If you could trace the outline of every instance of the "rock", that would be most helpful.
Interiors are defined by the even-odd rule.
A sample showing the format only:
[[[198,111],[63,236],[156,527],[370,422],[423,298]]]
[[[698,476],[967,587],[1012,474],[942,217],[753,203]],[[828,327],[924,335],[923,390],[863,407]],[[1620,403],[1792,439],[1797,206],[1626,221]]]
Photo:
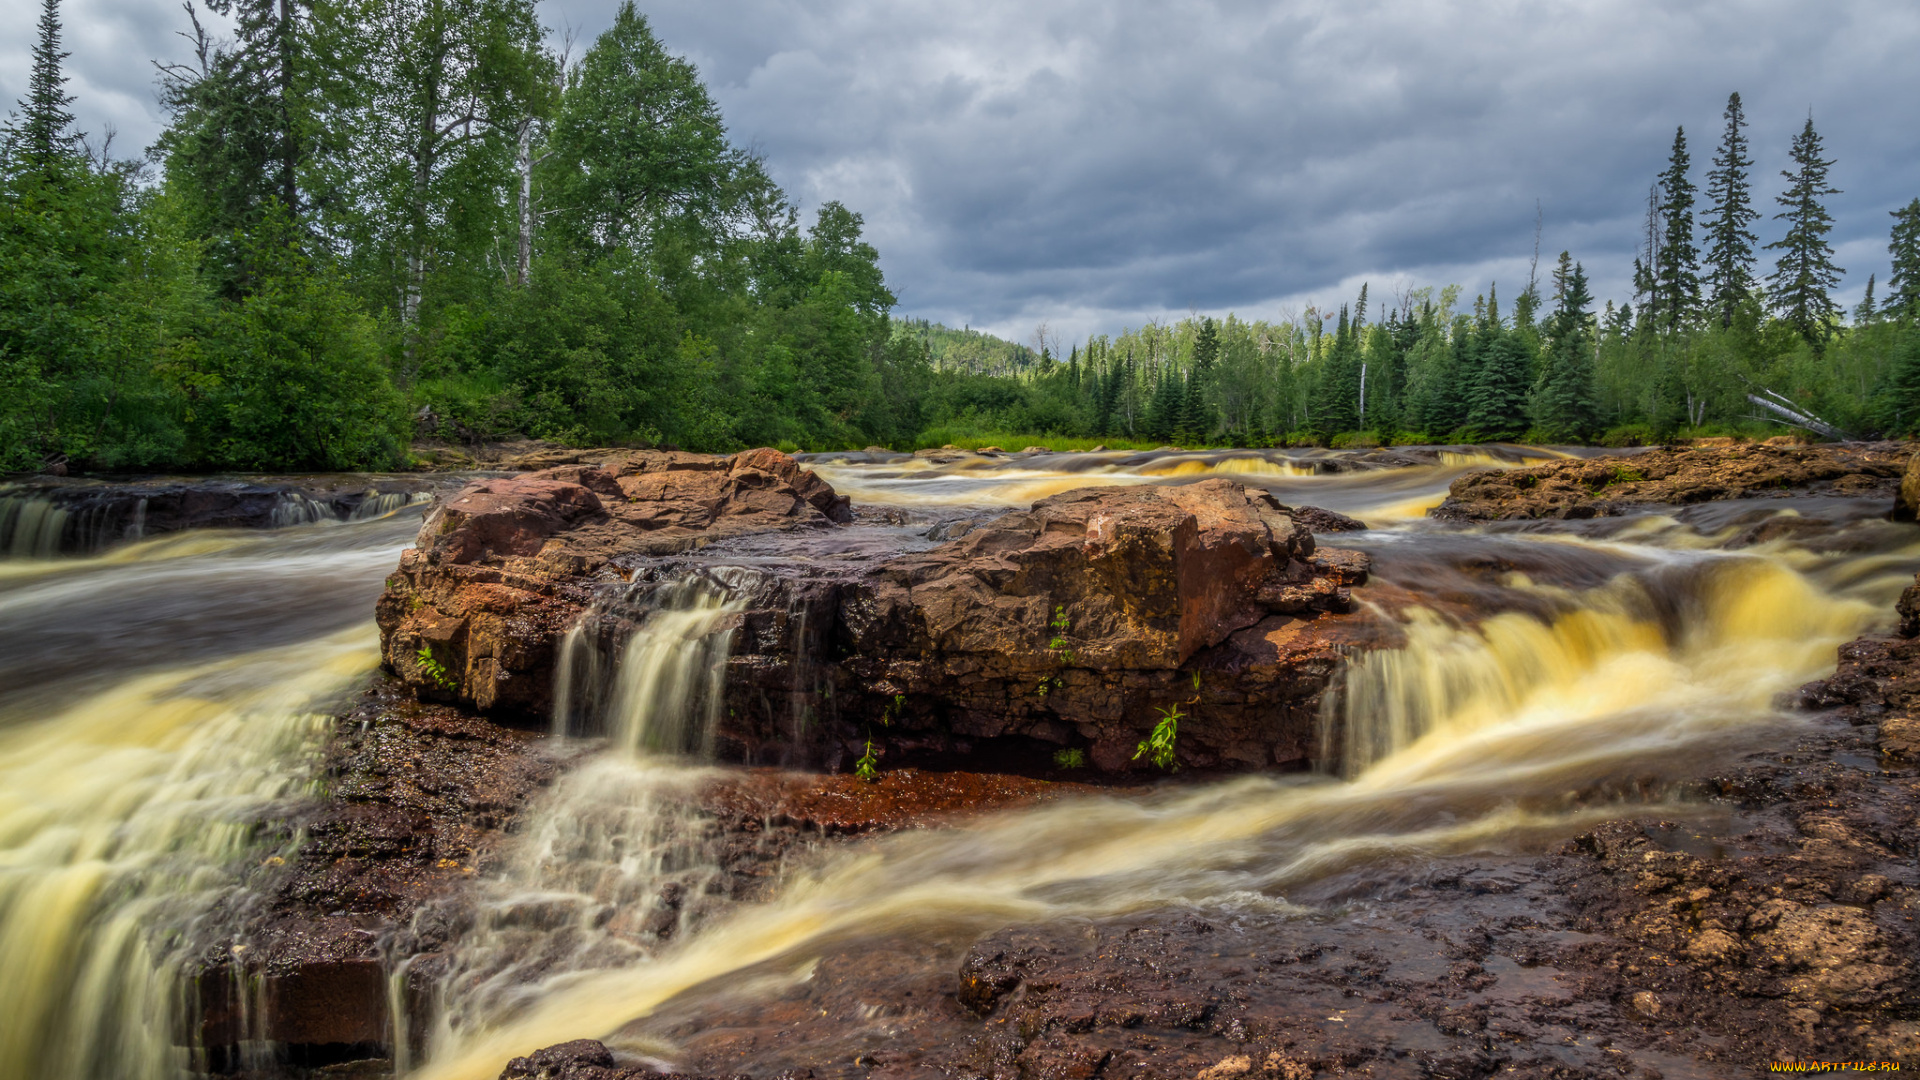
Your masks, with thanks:
[[[0,550],[45,556],[98,551],[122,542],[191,529],[265,529],[323,521],[347,520],[400,509],[433,489],[436,482],[419,478],[334,476],[320,479],[159,479],[124,481],[50,478],[0,486]]]
[[[1098,453],[1109,452],[1107,447],[1103,444],[1100,444],[1093,447],[1087,452],[1092,453]]]
[[[1903,637],[1913,638],[1920,635],[1920,575],[1916,575],[1915,582],[1906,586],[1896,603],[1896,612],[1900,616],[1899,631]]]
[[[1289,513],[1295,521],[1316,533],[1363,531],[1368,528],[1362,521],[1328,510],[1316,507],[1302,506],[1290,509]]]
[[[1023,449],[1022,453],[1038,454],[1051,453],[1051,449],[1043,446],[1028,446]]]
[[[764,448],[724,457],[659,451],[628,452],[602,465],[573,465],[512,477],[476,481],[429,515],[376,607],[386,667],[428,698],[465,703],[484,710],[542,714],[550,701],[556,643],[589,602],[592,582],[622,577],[619,561],[666,555],[754,532],[828,527],[852,519],[847,499],[784,453]]]
[[[1613,516],[1643,506],[1797,494],[1890,497],[1910,455],[1905,443],[1879,443],[1808,446],[1747,445],[1704,447],[1667,447],[1628,456],[1565,460],[1521,469],[1496,470],[1472,474],[1453,481],[1448,498],[1430,513],[1437,518],[1459,521],[1526,520],[1548,518],[1571,519]]]
[[[1899,522],[1912,522],[1920,518],[1920,452],[1909,456],[1899,487],[1892,512],[1892,520]]]
[[[1184,712],[1179,757],[1189,766],[1259,768],[1306,760],[1317,699],[1339,662],[1337,644],[1358,640],[1360,629],[1328,618],[1350,606],[1348,588],[1366,581],[1367,559],[1362,553],[1316,548],[1311,532],[1266,492],[1215,479],[1182,487],[1098,488],[1070,491],[974,527],[961,538],[928,552],[902,556],[839,586],[838,620],[851,686],[836,690],[836,705],[856,717],[897,696],[906,704],[887,720],[885,740],[936,730],[967,740],[1021,740],[1083,748],[1103,772],[1134,768],[1134,746],[1168,709]]]

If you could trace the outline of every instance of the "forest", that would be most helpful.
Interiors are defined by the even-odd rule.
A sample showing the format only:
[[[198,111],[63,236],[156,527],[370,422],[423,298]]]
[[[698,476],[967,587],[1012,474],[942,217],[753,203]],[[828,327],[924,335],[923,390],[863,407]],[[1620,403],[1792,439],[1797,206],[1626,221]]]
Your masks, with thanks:
[[[1730,97],[1712,165],[1697,184],[1684,131],[1652,188],[1632,299],[1598,304],[1569,252],[1502,302],[1496,287],[1466,303],[1459,287],[1424,288],[1270,320],[1187,318],[1066,345],[1042,326],[1030,346],[897,315],[860,214],[830,200],[806,220],[756,156],[735,144],[697,70],[665,46],[631,2],[577,57],[553,48],[530,0],[215,0],[232,37],[216,37],[187,5],[191,62],[159,65],[159,93],[171,120],[156,143],[131,159],[75,129],[57,0],[44,0],[29,83],[0,144],[0,472],[405,468],[420,437],[472,442],[528,437],[572,445],[667,445],[714,452],[761,444],[806,450],[1048,439],[1184,445],[1348,445],[1499,440],[1633,444],[1691,435],[1798,432],[1829,438],[1913,432],[1920,419],[1920,198],[1891,215],[1891,271],[1851,313],[1836,306],[1827,153],[1809,117],[1781,177],[1775,242],[1759,244],[1760,207],[1739,96]]]

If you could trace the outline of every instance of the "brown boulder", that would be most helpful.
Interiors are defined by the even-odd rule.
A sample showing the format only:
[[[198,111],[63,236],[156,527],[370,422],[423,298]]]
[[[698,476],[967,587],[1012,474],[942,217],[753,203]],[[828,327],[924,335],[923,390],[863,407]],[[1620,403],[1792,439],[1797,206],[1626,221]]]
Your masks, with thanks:
[[[852,519],[846,498],[785,454],[761,448],[726,457],[654,450],[618,453],[600,465],[576,464],[513,477],[477,480],[426,518],[415,547],[406,551],[376,608],[386,666],[424,696],[469,704],[487,711],[543,712],[551,697],[555,643],[588,604],[592,582],[624,577],[621,561],[688,551],[720,539],[762,531],[826,527]]]
[[[1059,665],[1055,637],[1070,641],[1075,665],[1097,669],[1171,669],[1268,613],[1257,597],[1262,586],[1312,574],[1299,562],[1314,552],[1313,538],[1270,498],[1221,478],[1186,487],[1075,490],[1040,501],[1029,511],[1004,515],[929,553],[896,559],[877,571],[850,612],[849,631],[857,652],[889,649],[941,655],[976,654],[1001,665],[1040,670]]]
[[[935,732],[953,748],[1011,739],[1081,749],[1103,772],[1137,768],[1135,745],[1170,710],[1181,711],[1179,761],[1195,767],[1261,768],[1306,762],[1319,698],[1339,664],[1339,645],[1358,640],[1362,620],[1325,617],[1350,608],[1349,587],[1366,579],[1364,554],[1316,548],[1311,533],[1265,492],[1218,479],[1183,487],[1077,489],[980,525],[960,539],[929,552],[896,558],[842,589],[839,616],[852,686],[835,694],[843,714],[876,713],[883,743],[926,744],[921,733]]]
[[[1892,515],[1893,521],[1912,522],[1920,518],[1920,453],[1915,453],[1908,458],[1896,497]]]

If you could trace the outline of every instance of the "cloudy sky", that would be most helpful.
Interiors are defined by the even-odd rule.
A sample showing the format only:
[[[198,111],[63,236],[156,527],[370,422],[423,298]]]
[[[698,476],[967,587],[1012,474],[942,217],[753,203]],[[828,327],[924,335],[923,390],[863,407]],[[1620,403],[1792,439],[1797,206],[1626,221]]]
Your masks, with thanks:
[[[1889,0],[1668,0],[1350,0],[1270,3],[1092,0],[659,0],[641,5],[664,40],[703,70],[737,139],[765,154],[774,175],[804,207],[837,198],[863,214],[904,312],[1026,339],[1043,319],[1070,339],[1196,311],[1272,318],[1311,302],[1340,302],[1370,280],[1374,295],[1455,281],[1475,293],[1494,280],[1509,299],[1525,281],[1538,203],[1544,264],[1564,248],[1585,262],[1604,296],[1623,297],[1649,182],[1663,164],[1677,124],[1686,126],[1702,181],[1729,90],[1741,91],[1751,120],[1758,193],[1771,200],[1790,139],[1811,109],[1835,165],[1834,237],[1850,303],[1871,271],[1885,275],[1888,211],[1919,195],[1920,5]],[[144,146],[158,130],[150,58],[182,56],[184,16],[171,0],[65,0],[76,110],[89,131],[118,127],[121,148]],[[16,29],[0,46],[0,94],[21,94],[35,2],[0,0]],[[545,22],[587,40],[610,23],[617,0],[544,0]]]

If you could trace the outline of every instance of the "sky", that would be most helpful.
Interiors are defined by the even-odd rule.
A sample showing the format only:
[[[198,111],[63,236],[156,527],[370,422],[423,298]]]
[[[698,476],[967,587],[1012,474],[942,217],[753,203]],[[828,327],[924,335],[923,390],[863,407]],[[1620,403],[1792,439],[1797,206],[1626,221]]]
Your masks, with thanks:
[[[1920,4],[1878,0],[1597,0],[1352,0],[1264,3],[1113,0],[659,0],[641,5],[664,43],[700,67],[737,141],[763,154],[774,177],[806,212],[835,198],[861,214],[904,313],[1028,341],[1043,321],[1067,341],[1194,313],[1273,319],[1350,300],[1366,281],[1375,303],[1418,287],[1460,283],[1470,297],[1495,283],[1508,301],[1526,284],[1538,214],[1542,277],[1562,249],[1584,263],[1602,298],[1625,299],[1650,185],[1683,125],[1703,184],[1729,91],[1741,92],[1750,123],[1763,244],[1783,230],[1771,217],[1789,142],[1811,113],[1832,159],[1834,243],[1851,305],[1871,272],[1886,276],[1888,212],[1919,196]],[[93,135],[117,128],[116,150],[134,154],[159,132],[152,60],[185,58],[182,9],[164,0],[64,0],[76,116]],[[543,0],[542,20],[577,53],[612,21],[618,0]],[[0,0],[16,30],[0,43],[0,96],[21,96],[37,3]]]

